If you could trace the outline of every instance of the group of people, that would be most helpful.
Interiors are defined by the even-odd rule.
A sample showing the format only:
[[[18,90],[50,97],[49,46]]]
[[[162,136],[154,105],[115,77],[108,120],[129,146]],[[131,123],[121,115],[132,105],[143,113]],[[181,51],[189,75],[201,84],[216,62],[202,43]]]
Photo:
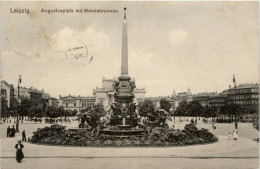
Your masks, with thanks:
[[[9,127],[11,126],[8,126],[7,131],[7,137],[15,137],[16,130],[15,129],[14,124],[12,128]]]

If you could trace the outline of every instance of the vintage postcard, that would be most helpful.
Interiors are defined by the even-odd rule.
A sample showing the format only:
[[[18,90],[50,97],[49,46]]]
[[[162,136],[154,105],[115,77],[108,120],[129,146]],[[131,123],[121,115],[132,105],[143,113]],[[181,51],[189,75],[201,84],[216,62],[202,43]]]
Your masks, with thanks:
[[[127,1],[102,2],[98,1],[36,1],[30,2],[6,1],[0,3],[0,20],[1,106],[0,165],[2,169],[79,169],[83,168],[134,169],[155,168],[172,169],[259,169],[259,1],[145,1],[141,2]]]

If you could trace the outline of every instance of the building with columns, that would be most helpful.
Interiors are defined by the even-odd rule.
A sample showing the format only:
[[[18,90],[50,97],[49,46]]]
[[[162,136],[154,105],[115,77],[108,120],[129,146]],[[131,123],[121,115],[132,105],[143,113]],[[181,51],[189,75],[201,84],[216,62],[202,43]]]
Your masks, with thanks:
[[[68,95],[70,96],[63,96],[65,97],[60,96],[59,99],[59,107],[61,107],[61,106],[66,110],[73,110],[71,111],[77,110],[75,111],[80,112],[80,110],[93,107],[96,101],[96,98],[94,97],[74,96]]]

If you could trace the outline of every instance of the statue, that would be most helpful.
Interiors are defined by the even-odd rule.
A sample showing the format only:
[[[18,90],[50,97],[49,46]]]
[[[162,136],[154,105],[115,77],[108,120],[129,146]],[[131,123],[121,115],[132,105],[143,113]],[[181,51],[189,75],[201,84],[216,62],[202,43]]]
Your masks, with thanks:
[[[163,109],[159,109],[156,113],[156,115],[148,114],[149,120],[149,125],[152,126],[158,126],[169,127],[167,123],[166,122],[167,118],[170,121],[172,121],[170,114],[165,110]]]
[[[116,91],[117,93],[119,89],[119,83],[120,82],[116,81],[112,84],[112,86]]]
[[[129,86],[130,87],[129,92],[132,93],[136,87],[135,82],[134,81],[130,81]]]

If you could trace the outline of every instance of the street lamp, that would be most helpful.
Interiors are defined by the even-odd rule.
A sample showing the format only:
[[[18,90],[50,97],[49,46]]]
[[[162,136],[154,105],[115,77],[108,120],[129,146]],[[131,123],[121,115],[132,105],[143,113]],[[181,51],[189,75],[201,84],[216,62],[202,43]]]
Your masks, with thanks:
[[[233,80],[235,92],[235,107],[237,105],[236,98],[236,83],[235,76],[233,73]],[[236,113],[235,111],[235,129],[238,129],[237,114],[237,110],[235,108]]]
[[[19,94],[20,90],[21,76],[22,75],[19,75],[18,82],[18,96],[17,94],[18,98],[18,102],[16,112],[17,117],[16,124],[16,132],[19,132],[19,120],[18,109],[20,102],[20,95],[19,97],[20,92]]]

